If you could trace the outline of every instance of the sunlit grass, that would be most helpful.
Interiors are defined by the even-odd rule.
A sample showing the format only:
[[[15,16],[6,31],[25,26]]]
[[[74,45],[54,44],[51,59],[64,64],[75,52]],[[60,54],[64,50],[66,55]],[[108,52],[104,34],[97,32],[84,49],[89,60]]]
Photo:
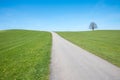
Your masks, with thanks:
[[[0,31],[0,80],[49,80],[49,67],[50,61],[51,43],[51,34],[48,32],[37,31],[21,30],[7,30],[5,31]]]

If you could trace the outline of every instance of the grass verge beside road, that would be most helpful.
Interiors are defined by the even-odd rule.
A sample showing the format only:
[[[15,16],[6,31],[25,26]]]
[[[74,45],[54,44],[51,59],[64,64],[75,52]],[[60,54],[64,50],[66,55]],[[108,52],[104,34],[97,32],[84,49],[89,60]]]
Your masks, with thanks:
[[[66,39],[83,48],[84,49],[89,50],[87,51],[91,52],[96,55],[110,62],[115,65],[119,66],[120,68],[120,30],[102,30],[104,31],[100,30],[102,31],[92,31],[76,32],[56,32],[60,35]]]
[[[47,32],[39,31],[21,30],[1,30],[0,33],[0,80],[49,80],[49,74],[50,74],[49,70],[51,47],[51,33]]]

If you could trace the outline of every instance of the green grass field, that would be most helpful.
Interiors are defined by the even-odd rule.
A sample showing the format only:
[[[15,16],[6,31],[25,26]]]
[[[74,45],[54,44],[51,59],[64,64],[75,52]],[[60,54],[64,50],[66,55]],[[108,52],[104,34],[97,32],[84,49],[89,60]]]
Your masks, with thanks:
[[[0,80],[49,80],[49,76],[50,72],[49,70],[51,47],[51,34],[48,32],[37,31],[23,30],[1,30],[0,33]]]
[[[93,31],[77,32],[56,32],[60,35],[66,39],[83,48],[84,49],[88,50],[88,51],[93,53],[98,56],[99,56],[108,61],[120,67],[120,30],[107,30],[109,31],[105,30],[101,31],[97,30],[99,31]]]

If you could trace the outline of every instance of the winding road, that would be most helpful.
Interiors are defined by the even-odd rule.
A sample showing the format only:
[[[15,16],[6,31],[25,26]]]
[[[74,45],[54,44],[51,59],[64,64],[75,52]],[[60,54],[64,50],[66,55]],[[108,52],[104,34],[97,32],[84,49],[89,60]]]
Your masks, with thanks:
[[[64,39],[57,34],[53,32],[52,33],[53,40],[52,44],[53,44],[52,46],[51,67],[50,80],[120,80],[120,68],[119,68],[104,60],[96,56],[89,52],[88,52],[77,46]]]

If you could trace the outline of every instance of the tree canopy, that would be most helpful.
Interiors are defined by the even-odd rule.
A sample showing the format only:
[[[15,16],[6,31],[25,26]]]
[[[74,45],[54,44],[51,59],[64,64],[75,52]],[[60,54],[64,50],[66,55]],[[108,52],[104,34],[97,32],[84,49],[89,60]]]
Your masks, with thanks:
[[[96,27],[97,29],[97,24],[95,22],[91,22],[89,26],[89,28],[93,30],[93,32]]]

